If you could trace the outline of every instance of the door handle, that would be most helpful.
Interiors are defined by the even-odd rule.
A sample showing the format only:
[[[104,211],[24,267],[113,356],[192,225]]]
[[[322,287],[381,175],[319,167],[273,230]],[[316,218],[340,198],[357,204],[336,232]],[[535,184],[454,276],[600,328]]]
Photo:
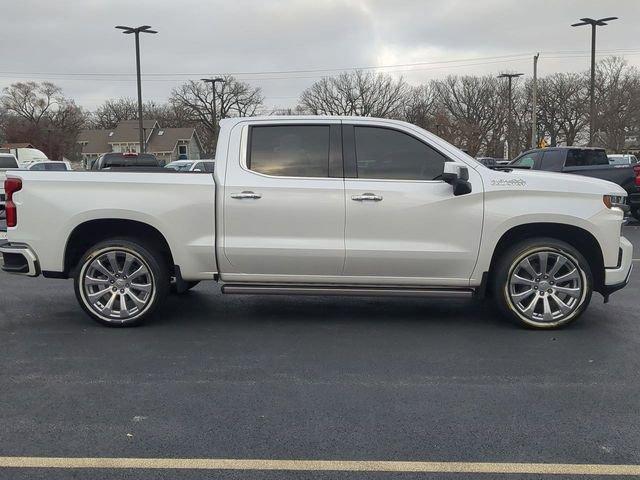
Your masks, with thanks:
[[[378,202],[383,200],[382,196],[371,193],[368,192],[361,195],[356,195],[352,196],[352,200],[357,201],[373,201]]]
[[[238,199],[259,199],[262,197],[261,194],[258,194],[251,191],[244,191],[240,193],[233,193],[231,194],[231,198]]]

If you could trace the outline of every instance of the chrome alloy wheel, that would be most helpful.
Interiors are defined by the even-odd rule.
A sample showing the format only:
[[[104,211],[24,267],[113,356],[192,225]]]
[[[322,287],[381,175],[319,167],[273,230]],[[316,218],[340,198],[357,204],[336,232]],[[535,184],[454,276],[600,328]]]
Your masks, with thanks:
[[[583,302],[586,296],[586,277],[576,260],[566,253],[546,248],[526,253],[515,261],[510,271],[506,288],[509,301],[518,314],[531,324],[556,324],[571,317]]]
[[[81,274],[81,288],[83,301],[103,319],[112,322],[124,322],[140,315],[147,309],[152,302],[155,295],[155,289],[154,280],[149,266],[137,253],[123,248],[108,248],[98,252],[90,261],[86,263]]]

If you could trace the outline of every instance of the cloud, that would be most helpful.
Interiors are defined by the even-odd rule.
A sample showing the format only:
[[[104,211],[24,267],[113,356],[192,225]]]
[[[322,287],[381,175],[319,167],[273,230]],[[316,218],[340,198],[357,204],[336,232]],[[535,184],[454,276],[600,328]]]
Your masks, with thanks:
[[[640,55],[640,42],[636,43],[636,21],[640,13],[640,3],[636,0],[599,1],[595,0],[541,0],[535,3],[510,0],[392,0],[215,0],[183,0],[179,2],[164,0],[20,0],[3,4],[4,23],[0,33],[0,87],[25,77],[52,79],[80,104],[92,108],[111,96],[136,96],[133,39],[112,28],[118,24],[133,25],[150,24],[161,33],[141,37],[144,98],[163,101],[179,82],[205,74],[244,72],[240,77],[262,87],[270,105],[293,105],[302,90],[320,77],[321,73],[249,75],[245,72],[323,69],[495,57],[516,53],[541,52],[540,73],[587,69],[588,30],[568,26],[582,16],[621,16],[619,20],[599,31],[598,47],[603,50],[633,49],[626,58],[637,65]],[[413,84],[450,73],[493,73],[505,70],[531,71],[531,59],[526,56],[514,59],[494,59],[396,69],[392,75],[403,75]],[[575,57],[551,52],[576,51]],[[108,73],[127,76],[100,75]]]

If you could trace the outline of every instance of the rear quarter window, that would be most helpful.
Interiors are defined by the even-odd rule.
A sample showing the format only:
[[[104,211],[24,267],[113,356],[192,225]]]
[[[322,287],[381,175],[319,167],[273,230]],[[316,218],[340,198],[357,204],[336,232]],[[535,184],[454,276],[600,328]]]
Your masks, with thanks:
[[[609,165],[609,160],[606,154],[605,150],[581,149],[571,149],[567,151],[565,167],[583,167],[605,165]]]

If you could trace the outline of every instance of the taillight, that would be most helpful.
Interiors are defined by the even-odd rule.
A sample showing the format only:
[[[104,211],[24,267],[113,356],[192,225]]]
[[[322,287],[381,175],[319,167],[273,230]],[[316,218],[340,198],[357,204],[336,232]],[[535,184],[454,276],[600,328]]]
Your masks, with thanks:
[[[15,203],[13,201],[13,194],[18,191],[22,189],[22,180],[17,178],[7,178],[4,183],[4,187],[6,196],[6,202],[5,206],[6,214],[6,223],[7,227],[15,227],[17,224],[17,212]]]
[[[640,186],[640,164],[637,164],[633,166],[633,168],[635,176],[635,184],[636,186]]]

